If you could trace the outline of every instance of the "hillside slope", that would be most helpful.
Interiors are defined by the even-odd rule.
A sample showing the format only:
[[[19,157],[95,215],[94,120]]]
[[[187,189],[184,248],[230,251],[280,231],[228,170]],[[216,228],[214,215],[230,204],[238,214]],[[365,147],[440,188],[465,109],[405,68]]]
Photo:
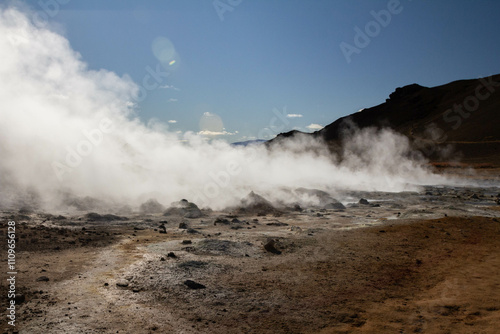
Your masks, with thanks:
[[[450,160],[459,160],[467,163],[500,165],[500,74],[485,78],[456,81],[440,86],[430,88],[412,84],[395,90],[384,103],[341,118],[319,130],[311,134],[304,135],[322,138],[334,149],[339,147],[342,143],[344,129],[350,124],[355,124],[358,128],[375,127],[388,127],[408,137],[416,148],[433,161]],[[437,153],[441,147],[452,145],[454,155],[443,156]],[[279,141],[285,138],[297,135],[298,131],[292,131],[277,136],[273,141]]]

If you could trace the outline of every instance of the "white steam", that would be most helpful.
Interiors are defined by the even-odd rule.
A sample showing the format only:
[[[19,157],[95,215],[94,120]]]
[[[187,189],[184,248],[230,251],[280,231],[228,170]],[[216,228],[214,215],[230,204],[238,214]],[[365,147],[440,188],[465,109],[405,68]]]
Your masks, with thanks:
[[[418,184],[443,183],[443,178],[429,173],[421,162],[408,158],[409,145],[406,138],[389,131],[363,131],[354,135],[345,147],[343,163],[335,163],[321,143],[302,140],[288,141],[286,149],[280,146],[268,151],[264,146],[233,147],[223,142],[209,142],[191,132],[181,136],[167,132],[161,124],[144,124],[135,117],[131,106],[139,87],[127,76],[121,77],[107,70],[90,71],[64,37],[48,29],[34,26],[26,15],[14,9],[4,9],[0,14],[0,207],[8,207],[20,202],[38,202],[42,208],[55,209],[69,196],[98,198],[110,203],[129,204],[136,208],[145,200],[153,198],[166,205],[184,197],[202,206],[221,208],[235,204],[252,190],[274,201],[291,201],[281,189],[303,187],[332,191],[343,189],[398,191],[413,189]]]

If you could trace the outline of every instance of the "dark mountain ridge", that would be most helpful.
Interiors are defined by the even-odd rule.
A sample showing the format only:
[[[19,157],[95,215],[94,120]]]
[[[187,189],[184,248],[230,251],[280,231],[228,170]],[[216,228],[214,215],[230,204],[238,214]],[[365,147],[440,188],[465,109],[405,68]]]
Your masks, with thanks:
[[[292,131],[278,135],[271,143],[297,136],[311,136],[323,139],[333,151],[340,148],[344,139],[343,134],[346,128],[353,125],[361,129],[369,127],[389,128],[408,137],[415,148],[420,150],[430,161],[457,160],[467,163],[479,163],[500,165],[500,74],[488,77],[477,79],[455,81],[444,85],[429,88],[414,84],[397,88],[384,103],[352,114],[338,119],[320,130],[310,134],[303,133],[298,131]],[[445,157],[438,153],[442,147],[453,145],[453,155]]]

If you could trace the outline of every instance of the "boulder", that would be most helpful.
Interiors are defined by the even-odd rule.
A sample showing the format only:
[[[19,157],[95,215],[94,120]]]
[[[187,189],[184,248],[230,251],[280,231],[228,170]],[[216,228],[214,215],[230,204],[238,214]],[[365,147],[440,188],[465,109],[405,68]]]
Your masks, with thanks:
[[[165,216],[180,216],[186,218],[199,218],[203,216],[201,211],[196,204],[188,201],[184,199],[180,200],[182,201],[172,203],[170,207],[162,214]]]
[[[154,214],[163,212],[165,210],[164,206],[159,203],[156,199],[150,199],[140,205],[140,211],[145,214]]]

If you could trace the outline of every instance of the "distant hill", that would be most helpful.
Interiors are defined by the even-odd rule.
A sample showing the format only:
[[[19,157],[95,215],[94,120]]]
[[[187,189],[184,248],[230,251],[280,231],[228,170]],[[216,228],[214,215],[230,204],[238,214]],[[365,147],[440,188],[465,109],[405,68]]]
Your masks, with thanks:
[[[246,141],[238,142],[231,143],[232,146],[246,146],[254,144],[261,144],[265,142],[266,142],[266,140],[258,139],[254,140],[250,140]]]
[[[306,134],[296,131],[289,132],[278,135],[272,142],[280,141],[293,136],[300,135],[312,136],[324,139],[330,146],[334,150],[342,144],[342,134],[348,123],[354,123],[358,128],[375,127],[388,127],[408,137],[416,149],[433,146],[442,147],[451,144],[462,162],[476,164],[494,164],[500,166],[500,74],[485,78],[455,81],[441,86],[428,88],[415,84],[397,88],[384,103],[338,119],[322,129],[311,134]],[[440,161],[444,158],[436,154],[436,150],[423,149],[422,152],[433,161]],[[453,159],[456,155],[445,159]]]

